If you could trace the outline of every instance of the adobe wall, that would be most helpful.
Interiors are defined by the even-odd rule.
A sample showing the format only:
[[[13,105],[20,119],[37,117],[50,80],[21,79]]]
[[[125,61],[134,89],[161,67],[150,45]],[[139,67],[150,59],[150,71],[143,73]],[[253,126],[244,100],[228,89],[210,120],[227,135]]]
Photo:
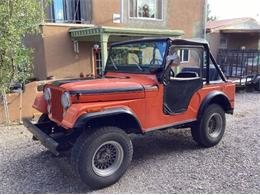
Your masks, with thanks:
[[[216,60],[218,52],[220,45],[220,40],[221,36],[219,32],[214,32],[212,33],[207,34],[207,40],[209,43],[210,49],[212,54],[215,58]]]
[[[120,14],[120,0],[92,0],[93,8],[93,14],[91,22],[96,25],[124,27],[144,28],[167,29],[175,30],[177,29],[184,30],[185,34],[184,37],[190,38],[195,37],[203,37],[203,30],[205,22],[205,0],[164,0],[162,9],[163,11],[163,20],[159,20],[139,19],[129,17],[129,0],[124,1],[123,23],[121,24],[113,23],[112,16],[113,18],[113,13]]]
[[[24,93],[22,93],[22,103],[20,104],[21,99],[20,98],[20,94],[18,93],[7,94],[10,122],[19,122],[20,118],[20,107],[22,111],[22,117],[28,117],[32,118],[35,115],[39,115],[40,113],[33,108],[32,107],[34,100],[38,93],[37,90],[38,82],[33,82],[26,85]],[[2,103],[1,101],[0,108],[0,124],[5,122],[4,108]]]
[[[232,33],[234,34],[226,34],[225,37],[227,37],[228,41],[228,48],[231,49],[241,49],[242,46],[245,46],[247,50],[248,49],[258,49],[258,45],[259,35],[255,34],[236,34]]]
[[[85,74],[92,72],[91,59],[92,45],[87,42],[79,42],[79,54],[74,53],[74,46],[72,42],[68,31],[70,27],[64,26],[52,26],[46,25],[42,27],[44,44],[45,59],[46,61],[47,76],[55,76],[55,78],[75,77],[75,74],[79,76],[81,72]]]
[[[203,37],[203,32],[205,24],[205,0],[169,0],[168,3],[168,27],[171,29],[179,29],[184,30],[185,34],[184,37],[188,38],[197,37]]]
[[[72,25],[52,25],[48,24],[41,27],[41,35],[31,35],[26,38],[25,42],[27,46],[34,49],[33,56],[34,74],[36,78],[40,80],[44,80],[48,77],[53,76],[57,79],[60,78],[64,78],[79,77],[80,73],[87,74],[92,73],[92,48],[95,43],[87,42],[79,42],[79,54],[74,53],[74,46],[69,34],[68,30],[74,26]]]

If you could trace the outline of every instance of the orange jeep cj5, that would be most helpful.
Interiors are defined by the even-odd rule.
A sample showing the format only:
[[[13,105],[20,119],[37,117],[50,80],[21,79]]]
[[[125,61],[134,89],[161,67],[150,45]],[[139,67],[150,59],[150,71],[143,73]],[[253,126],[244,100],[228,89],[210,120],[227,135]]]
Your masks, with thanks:
[[[133,146],[128,134],[144,134],[148,132],[170,128],[177,128],[190,127],[193,138],[200,145],[204,147],[211,147],[219,143],[224,133],[226,124],[225,113],[232,114],[234,109],[235,85],[227,80],[210,52],[208,43],[203,40],[192,40],[169,38],[150,38],[111,44],[110,52],[102,77],[55,81],[45,85],[43,93],[36,98],[33,107],[43,114],[35,125],[29,119],[24,119],[25,126],[32,132],[34,140],[38,140],[47,148],[56,155],[65,150],[71,150],[71,163],[75,171],[86,184],[94,189],[101,188],[115,183],[126,171],[132,159],[133,153]]]

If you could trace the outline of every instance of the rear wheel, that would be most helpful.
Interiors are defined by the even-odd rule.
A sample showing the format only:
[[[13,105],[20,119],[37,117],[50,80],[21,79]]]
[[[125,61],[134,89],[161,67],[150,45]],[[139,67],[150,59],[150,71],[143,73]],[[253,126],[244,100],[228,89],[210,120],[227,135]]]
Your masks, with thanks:
[[[219,143],[222,138],[224,134],[226,124],[225,113],[222,107],[216,104],[212,104],[208,106],[208,107],[205,111],[202,117],[191,129],[192,135],[195,141],[200,145],[204,147],[211,147]]]
[[[75,171],[86,184],[90,187],[94,189],[105,187],[111,185],[120,179],[127,169],[132,159],[133,151],[132,143],[130,139],[126,133],[120,129],[116,127],[103,127],[95,130],[93,133],[89,134],[85,133],[80,136],[74,146],[71,153],[71,159],[72,165]]]

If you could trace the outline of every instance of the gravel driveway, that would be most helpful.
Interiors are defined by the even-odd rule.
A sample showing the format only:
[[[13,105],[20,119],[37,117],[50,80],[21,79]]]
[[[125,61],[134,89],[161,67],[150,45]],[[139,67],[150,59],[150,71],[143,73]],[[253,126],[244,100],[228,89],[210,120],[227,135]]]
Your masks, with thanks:
[[[244,93],[242,92],[237,95],[235,114],[233,116],[227,115],[227,127],[225,135],[223,139],[218,146],[209,149],[205,149],[198,147],[191,137],[189,129],[177,130],[169,130],[161,132],[157,132],[143,136],[134,136],[132,139],[134,146],[134,157],[131,165],[126,173],[119,182],[112,186],[98,191],[91,191],[76,177],[72,173],[69,163],[69,154],[59,157],[55,157],[42,146],[38,143],[31,140],[31,134],[22,126],[13,126],[9,128],[0,125],[0,193],[260,193],[260,93]]]

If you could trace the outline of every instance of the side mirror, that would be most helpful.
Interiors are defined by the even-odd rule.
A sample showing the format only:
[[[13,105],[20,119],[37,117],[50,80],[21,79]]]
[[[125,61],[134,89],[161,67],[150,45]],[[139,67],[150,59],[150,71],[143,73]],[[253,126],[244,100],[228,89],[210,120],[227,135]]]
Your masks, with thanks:
[[[167,69],[168,67],[172,65],[175,66],[179,66],[180,64],[180,56],[176,53],[175,53],[168,55],[166,58],[166,64],[165,68]]]
[[[175,76],[175,74],[173,70],[172,71],[172,67],[176,67],[180,65],[180,59],[179,55],[175,52],[174,53],[167,56],[166,59],[166,63],[165,68],[162,74],[160,80],[164,83],[162,84],[167,85],[170,79]]]

